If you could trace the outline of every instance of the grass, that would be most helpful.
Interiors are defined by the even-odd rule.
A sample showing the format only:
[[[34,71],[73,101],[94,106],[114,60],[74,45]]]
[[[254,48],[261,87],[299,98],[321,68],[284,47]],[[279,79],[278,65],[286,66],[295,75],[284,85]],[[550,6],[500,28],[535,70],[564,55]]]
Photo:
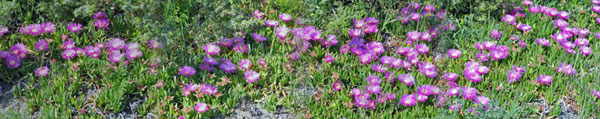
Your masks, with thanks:
[[[374,110],[346,106],[354,100],[349,94],[352,88],[363,88],[368,85],[366,77],[373,74],[383,79],[384,74],[375,72],[367,65],[360,64],[356,55],[340,53],[339,48],[352,38],[347,35],[353,20],[368,17],[376,17],[379,21],[377,34],[369,34],[364,37],[367,41],[392,42],[404,41],[408,31],[426,31],[441,22],[430,19],[402,24],[397,18],[401,8],[409,3],[391,0],[369,1],[332,1],[322,0],[291,1],[285,0],[261,1],[242,0],[220,1],[156,1],[152,0],[134,1],[107,1],[67,2],[45,1],[34,2],[28,1],[2,1],[0,15],[7,19],[0,20],[0,25],[10,28],[10,32],[0,37],[0,50],[7,51],[13,43],[25,43],[32,51],[19,68],[11,69],[0,63],[0,77],[3,83],[13,83],[20,80],[29,80],[23,92],[14,93],[25,100],[29,109],[27,115],[38,111],[43,118],[105,118],[108,113],[119,113],[128,110],[128,104],[140,100],[144,100],[136,111],[142,117],[149,115],[161,118],[193,117],[210,118],[233,114],[232,110],[243,100],[258,102],[261,107],[270,111],[284,111],[295,114],[299,118],[419,118],[434,117],[445,118],[499,118],[504,117],[523,118],[555,117],[561,115],[561,102],[569,103],[581,118],[597,118],[600,100],[592,95],[589,90],[599,90],[600,68],[599,42],[593,34],[599,31],[594,19],[597,15],[590,11],[590,1],[551,2],[533,1],[537,5],[543,5],[570,12],[569,27],[588,28],[591,32],[589,38],[593,54],[586,57],[575,54],[568,54],[553,40],[549,48],[535,44],[535,38],[551,39],[550,35],[559,32],[553,25],[552,19],[541,14],[532,14],[525,10],[527,17],[516,20],[534,27],[531,32],[524,33],[499,20],[506,10],[471,13],[448,13],[443,22],[452,22],[457,30],[443,31],[431,42],[425,43],[434,51],[420,57],[421,61],[434,62],[440,71],[437,78],[427,78],[416,70],[416,66],[410,70],[400,69],[389,70],[395,75],[408,73],[416,77],[416,86],[408,86],[397,82],[382,84],[382,92],[396,93],[397,97],[394,101],[378,105]],[[243,34],[249,49],[247,53],[239,53],[224,47],[216,58],[226,58],[236,63],[243,59],[249,59],[254,62],[252,69],[260,73],[261,79],[254,83],[245,83],[242,70],[230,74],[217,70],[210,72],[200,70],[191,77],[177,76],[178,68],[185,65],[197,68],[206,54],[201,48],[205,43],[215,42],[224,37],[237,37]],[[408,108],[397,103],[402,95],[414,92],[419,85],[435,85],[444,90],[448,89],[441,76],[442,72],[454,72],[460,75],[456,83],[461,86],[473,87],[479,90],[480,94],[491,99],[490,110],[483,110],[482,106],[457,97],[447,98],[452,102],[461,103],[463,108],[457,112],[435,106],[435,98],[430,97],[428,101]],[[295,50],[295,45],[279,43],[274,29],[263,25],[265,19],[277,20],[280,13],[286,13],[301,19],[303,24],[317,27],[325,35],[329,34],[336,35],[340,43],[332,47],[323,47],[316,43],[296,61],[290,61],[286,56]],[[80,47],[108,41],[112,38],[123,38],[127,42],[139,42],[144,55],[126,65],[109,63],[107,54],[102,54],[100,58],[80,57],[68,60],[61,58],[61,34],[67,34]],[[506,59],[481,63],[491,69],[478,84],[462,78],[463,63],[477,59],[475,55],[478,51],[473,43],[491,41],[514,48]],[[205,83],[214,85],[228,78],[230,83],[218,87],[221,96],[183,96],[181,92],[185,83]],[[26,25],[51,21],[57,25],[55,33],[38,36],[20,34],[17,29]],[[506,74],[512,65],[526,66],[527,71],[520,82],[508,83]],[[106,12],[111,22],[108,29],[95,29],[91,16],[98,11]],[[568,76],[554,71],[561,62],[572,64],[579,74]],[[445,53],[447,49],[459,49],[464,53],[460,58],[437,60],[436,55]],[[35,41],[48,38],[53,40],[48,51],[41,52],[31,49]],[[549,85],[534,84],[537,76],[542,74],[554,76],[554,82]],[[80,33],[70,33],[64,26],[71,21],[85,25]],[[211,105],[211,110],[204,113],[194,112],[193,107],[198,101]],[[539,115],[540,107],[531,103],[544,99],[551,109],[547,114]],[[41,66],[49,66],[51,72],[45,77],[34,76],[33,70]],[[165,45],[157,50],[149,49],[144,43],[155,38]],[[517,42],[508,39],[514,33],[530,45],[526,48],[519,48]],[[249,34],[254,32],[264,35],[268,41],[261,43],[255,42]],[[493,28],[504,32],[501,40],[493,40],[489,33]],[[403,57],[395,53],[394,47],[388,47],[382,56]],[[156,74],[149,73],[151,61],[160,61]],[[254,10],[264,11],[266,17],[260,20],[251,16]],[[322,59],[329,52],[337,59],[332,63],[325,63]],[[423,1],[421,5],[434,4],[438,8],[450,2]],[[341,91],[333,91],[330,85],[339,80],[343,87]],[[260,68],[255,61],[260,58],[267,60],[266,69]],[[303,26],[292,22],[279,22],[291,28]],[[25,116],[11,113],[5,116],[17,118]],[[471,107],[477,112],[469,113]],[[160,82],[165,86],[154,86]]]

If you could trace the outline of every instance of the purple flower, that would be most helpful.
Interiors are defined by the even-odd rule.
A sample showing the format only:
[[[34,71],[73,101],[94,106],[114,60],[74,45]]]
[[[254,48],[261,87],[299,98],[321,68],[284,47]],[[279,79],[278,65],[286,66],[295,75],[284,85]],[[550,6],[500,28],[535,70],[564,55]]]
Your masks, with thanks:
[[[521,31],[527,32],[531,30],[533,28],[529,25],[520,23],[516,26],[518,30],[523,30]]]
[[[361,63],[362,64],[368,64],[370,63],[372,58],[372,54],[368,53],[365,53],[359,56],[359,60]]]
[[[252,36],[254,40],[258,42],[262,42],[266,41],[266,38],[263,36],[257,33],[252,33]]]
[[[435,7],[433,5],[429,4],[427,5],[422,9],[427,12],[431,12],[435,11]]]
[[[5,59],[5,64],[6,64],[8,68],[16,68],[20,66],[21,62],[19,58],[15,56],[11,55],[9,55],[3,59]]]
[[[43,31],[42,25],[40,24],[33,24],[27,27],[28,31],[28,32],[30,35],[34,35],[35,36],[40,35]]]
[[[363,31],[360,29],[351,29],[348,31],[348,35],[354,38],[361,37],[363,35]]]
[[[421,17],[421,14],[417,13],[412,13],[409,15],[409,19],[412,21],[419,21]]]
[[[600,98],[600,92],[599,91],[591,90],[591,93],[598,98]]]
[[[124,46],[124,50],[128,51],[129,50],[139,50],[139,44],[136,42],[132,42],[134,43],[128,43]]]
[[[112,52],[110,55],[108,60],[113,63],[117,63],[120,62],[124,55],[125,54],[123,54],[119,51],[114,51],[116,52]]]
[[[264,13],[258,10],[256,10],[253,12],[253,16],[258,19],[262,19],[264,17]]]
[[[332,53],[329,53],[325,55],[324,60],[324,61],[328,63],[332,63],[335,58],[336,57],[332,57],[331,54]]]
[[[369,85],[380,85],[381,81],[381,79],[377,76],[372,74],[370,75],[365,79],[368,81]]]
[[[67,59],[67,60],[72,58],[77,54],[75,50],[71,49],[66,49],[68,50],[64,50],[62,53],[62,57],[63,59]]]
[[[218,45],[222,47],[229,47],[233,46],[234,41],[229,38],[223,37],[225,38],[223,38],[219,41]]]
[[[578,46],[587,46],[589,44],[589,40],[585,38],[579,38],[575,39],[574,43]]]
[[[136,49],[134,50],[127,50],[125,55],[126,55],[129,60],[134,60],[134,59],[142,56],[143,54],[142,52]]]
[[[417,53],[422,54],[427,54],[425,53],[429,52],[429,47],[427,45],[423,44],[417,44],[415,47],[415,48],[417,52]]]
[[[244,70],[249,70],[252,65],[252,62],[251,61],[247,59],[244,59],[239,62],[238,63],[239,67]]]
[[[125,46],[125,42],[122,39],[118,38],[113,38],[112,40],[108,41],[107,46],[108,44],[108,49],[111,50],[119,50]]]
[[[40,51],[44,51],[48,49],[48,42],[47,44],[46,40],[41,39],[39,40],[35,43],[35,46],[34,46],[36,50]]]
[[[208,65],[209,66],[213,66],[218,65],[218,61],[214,58],[208,57],[210,56],[205,56],[203,59],[204,64]]]
[[[447,53],[448,57],[453,58],[459,58],[462,54],[463,53],[459,50],[455,49],[451,49],[447,51]]]
[[[353,88],[350,93],[352,93],[350,94],[354,97],[360,97],[358,96],[362,95],[363,91],[362,90],[357,88]]]
[[[444,75],[443,73],[443,78],[448,81],[455,81],[458,76],[458,74],[454,73],[445,73]]]
[[[234,45],[233,50],[237,52],[238,53],[246,53],[248,50],[248,46],[246,44],[242,43],[237,43],[239,44]]]
[[[213,86],[209,84],[201,84],[197,87],[202,91],[202,93],[209,95],[216,95],[218,92],[218,88],[215,86]]]
[[[332,88],[336,91],[337,91],[341,90],[342,86],[340,81],[337,81],[332,84]]]
[[[363,31],[365,31],[363,32],[367,34],[374,33],[378,32],[378,28],[376,24],[370,24],[366,26]]]
[[[537,44],[544,46],[546,46],[546,47],[550,45],[550,41],[543,38],[538,38],[535,40]]]
[[[254,71],[250,70],[249,70],[245,72],[244,75],[244,79],[245,79],[247,83],[251,83],[256,82],[259,78],[260,80],[260,74]]]
[[[286,22],[293,20],[292,19],[292,17],[288,14],[280,14],[279,17],[280,20]]]
[[[354,28],[359,29],[364,28],[362,27],[366,25],[366,23],[364,19],[363,19],[353,19]]]
[[[280,41],[285,39],[286,38],[288,33],[289,33],[290,29],[288,27],[284,26],[279,26],[281,27],[278,27],[275,29],[276,35],[280,40]]]
[[[470,87],[463,87],[462,90],[463,90],[462,97],[465,99],[469,100],[473,99],[477,96],[478,90],[474,88]]]
[[[600,0],[591,0],[591,4],[596,5],[600,4]]]
[[[419,40],[421,36],[420,35],[422,34],[417,31],[410,31],[412,32],[407,32],[407,35],[406,35],[409,40],[414,41],[418,41]]]
[[[421,36],[420,39],[420,40],[430,42],[428,41],[432,41],[431,40],[432,35],[430,33],[426,32],[422,32],[420,36]]]
[[[416,98],[414,94],[407,94],[403,96],[401,97],[403,98],[401,98],[399,103],[403,105],[404,106],[409,107],[407,106],[412,106],[416,105],[417,101],[416,102]]]
[[[94,20],[95,19],[97,20],[100,19],[106,19],[107,17],[107,15],[103,12],[100,11],[96,13],[92,16]]]
[[[596,5],[593,5],[591,8],[592,11],[598,13],[600,13],[600,6]]]
[[[509,83],[512,83],[520,80],[523,75],[523,74],[524,73],[513,70],[509,70],[511,71],[508,71],[507,75],[507,79]]]
[[[463,90],[462,89],[462,87],[452,87],[448,89],[445,94],[448,96],[454,96],[459,95],[459,91]]]
[[[257,63],[262,66],[266,65],[266,63],[267,63],[265,59],[260,58],[260,59],[257,60]]]
[[[110,22],[110,20],[106,19],[99,19],[95,21],[94,24],[95,27],[100,29],[104,29],[108,28],[108,26]]]
[[[379,85],[368,85],[366,88],[366,92],[370,94],[377,94],[381,92],[381,86]]]
[[[222,62],[219,66],[220,69],[227,73],[231,73],[236,71],[237,70],[235,65],[229,60],[225,59],[221,59],[221,63]]]
[[[562,29],[568,27],[568,25],[569,25],[567,21],[560,19],[555,19],[554,22],[555,27]]]
[[[210,106],[209,106],[205,103],[196,103],[195,107],[194,105],[194,110],[198,112],[199,113],[203,113],[209,110],[210,110]]]
[[[537,81],[543,84],[548,84],[552,83],[553,76],[552,78],[552,76],[544,75],[539,75]]]
[[[70,40],[63,42],[62,45],[63,49],[74,49],[75,47],[75,42]]]
[[[93,58],[98,58],[101,52],[101,49],[99,47],[93,46],[86,46],[85,49],[86,56],[87,55]]]
[[[44,77],[48,75],[49,71],[49,68],[46,66],[42,67],[40,67],[35,70],[35,75],[40,77]]]
[[[561,11],[558,13],[558,17],[562,19],[568,19],[569,17],[569,13],[565,11]]]
[[[581,54],[585,56],[590,55],[592,53],[592,49],[589,47],[585,46],[581,46],[579,49]]]
[[[278,22],[274,20],[265,20],[264,22],[265,26],[271,27],[275,27],[279,25],[279,22]]]
[[[441,93],[441,91],[438,87],[431,85],[422,85],[417,89],[417,93],[423,95],[429,96],[430,95],[436,95],[440,93]]]
[[[514,16],[510,15],[506,14],[508,15],[504,15],[506,16],[502,17],[502,21],[509,24],[514,25],[516,25],[516,20]]]
[[[371,25],[375,25],[379,23],[379,19],[378,21],[375,17],[368,17],[364,19],[367,24]]]
[[[67,25],[67,30],[71,32],[75,33],[81,30],[82,29],[82,25],[77,23],[72,23],[72,22]]]
[[[4,33],[8,32],[8,28],[0,25],[0,36],[4,35]],[[1,92],[0,91],[0,93],[1,93]]]
[[[43,34],[44,33],[51,33],[56,29],[54,24],[51,22],[46,22],[41,24]]]
[[[193,75],[197,72],[196,71],[193,67],[187,66],[182,66],[184,67],[180,67],[178,71],[180,75],[182,75],[188,77]]]
[[[473,101],[478,104],[480,104],[484,106],[484,108],[486,108],[490,101],[491,100],[487,97],[483,96],[477,96]]]
[[[479,66],[478,65],[476,72],[481,75],[486,74],[488,73],[489,69],[487,66],[481,66],[483,65]]]
[[[408,86],[413,85],[414,85],[414,81],[415,81],[413,76],[409,74],[402,74],[398,76],[398,80],[405,84],[406,85],[410,85]]]
[[[220,50],[219,46],[218,46],[214,44],[210,43],[208,44],[207,44],[203,46],[203,50],[209,55],[214,55],[219,54]]]
[[[420,94],[416,94],[415,93],[417,102],[421,103],[426,101],[428,98],[428,97],[429,96]]]

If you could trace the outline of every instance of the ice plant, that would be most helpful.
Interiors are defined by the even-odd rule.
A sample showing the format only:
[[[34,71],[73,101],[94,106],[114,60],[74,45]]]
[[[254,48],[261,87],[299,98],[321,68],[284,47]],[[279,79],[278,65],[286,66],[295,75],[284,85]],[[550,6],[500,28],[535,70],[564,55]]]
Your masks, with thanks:
[[[248,46],[246,44],[242,43],[236,43],[238,44],[234,45],[233,50],[237,52],[235,53],[246,53],[248,50]]]
[[[292,19],[292,17],[288,14],[280,14],[279,17],[280,20],[286,22],[293,20]]]
[[[204,52],[207,53],[207,54],[213,56],[211,55],[215,55],[219,54],[220,50],[219,46],[218,46],[214,44],[210,43],[203,46],[203,48]]]
[[[51,22],[46,22],[41,24],[43,34],[44,33],[51,33],[56,29],[54,24]]]
[[[187,66],[182,66],[184,67],[180,67],[178,71],[180,75],[182,75],[188,77],[193,75],[197,72],[196,71],[193,67]]]
[[[446,80],[449,81],[455,81],[458,76],[458,74],[454,73],[445,73],[445,75],[444,73],[442,77]]]
[[[199,102],[201,103],[196,103],[195,107],[194,105],[194,110],[198,112],[199,113],[203,113],[209,110],[210,110],[210,106],[209,106],[205,103],[203,103]]]
[[[271,27],[275,27],[280,24],[278,23],[280,22],[278,22],[274,20],[265,20],[264,22],[265,26]]]
[[[324,61],[328,63],[332,63],[333,61],[334,59],[335,61],[335,57],[332,56],[331,53],[328,53],[328,55],[327,53],[323,59]]]
[[[470,87],[463,87],[462,90],[463,90],[462,95],[463,98],[469,100],[476,98],[478,91],[477,89]]]
[[[110,22],[110,20],[106,19],[99,19],[95,21],[94,24],[95,27],[100,29],[104,29],[108,28],[108,26]]]
[[[341,90],[342,86],[340,81],[337,81],[332,84],[332,89],[336,91],[337,91]]]
[[[454,58],[456,58],[460,57],[462,54],[463,53],[459,50],[455,49],[451,49],[447,51],[447,53],[448,57],[456,59]]]
[[[218,65],[218,61],[214,58],[207,56],[206,55],[203,59],[204,64],[208,65],[209,66],[214,66]]]
[[[218,88],[215,86],[208,84],[200,84],[198,87],[202,93],[209,95],[216,95],[218,92]]]
[[[415,51],[416,49],[417,53],[422,54],[427,54],[425,53],[429,52],[429,47],[427,45],[423,44],[418,44],[415,46]]]
[[[407,106],[412,106],[416,105],[417,102],[416,97],[414,94],[407,94],[403,96],[401,97],[403,98],[401,98],[399,103],[403,105],[404,106],[409,107]]]
[[[287,36],[288,32],[289,34],[290,29],[288,27],[284,26],[279,26],[281,27],[278,27],[275,29],[276,35],[280,40],[280,41],[284,41],[284,40]]]
[[[49,71],[49,68],[46,66],[42,67],[40,67],[35,70],[35,75],[40,77],[44,77],[48,75]]]
[[[147,44],[148,47],[152,49],[157,49],[161,48],[161,43],[156,39],[152,39],[154,40],[149,40]]]
[[[253,16],[258,19],[262,19],[264,17],[264,13],[258,10],[256,10],[253,12]]]
[[[67,30],[74,33],[78,32],[82,29],[82,25],[77,23],[72,23],[72,22],[68,24],[67,25]]]
[[[543,38],[538,38],[534,41],[538,44],[543,46],[547,46],[546,47],[550,45],[550,41]]]
[[[66,49],[68,50],[64,50],[62,53],[62,58],[65,59],[70,59],[74,57],[76,55],[77,55],[75,50],[71,49]]]
[[[238,61],[238,65],[241,69],[245,70],[249,70],[252,65],[252,62],[251,61],[247,59],[245,59],[241,60],[239,63]]]
[[[5,64],[6,64],[8,68],[16,68],[20,66],[21,62],[19,58],[15,56],[9,55],[8,56],[4,58],[5,62]]]
[[[398,76],[398,80],[404,84],[407,85],[412,86],[410,85],[414,85],[414,82],[415,80],[413,76],[409,74],[402,74]]]
[[[552,78],[552,76],[544,75],[539,75],[537,79],[537,81],[543,84],[548,84],[552,83],[553,76]]]
[[[108,41],[107,46],[109,50],[119,50],[125,46],[125,42],[122,39],[118,38],[113,38],[112,40]]]
[[[0,25],[0,36],[4,35],[7,31],[8,33],[8,28]],[[0,93],[1,93],[1,92],[0,91]]]
[[[557,72],[562,73],[568,75],[573,75],[577,73],[576,71],[571,64],[561,63],[557,69],[556,70]]]
[[[107,17],[107,16],[104,12],[100,11],[96,13],[91,17],[96,20],[101,19],[106,19]]]
[[[98,58],[101,52],[101,49],[99,47],[93,46],[86,46],[85,49],[85,54],[89,56],[90,57],[94,58]]]
[[[116,52],[112,52],[109,56],[109,59],[108,60],[113,63],[119,63],[122,59],[124,55],[125,54],[123,54],[119,51],[114,51]]]
[[[35,43],[35,44],[34,46],[36,50],[40,51],[44,51],[48,49],[48,44],[46,40],[40,39]]]
[[[131,61],[137,58],[142,56],[143,54],[142,52],[136,49],[134,50],[127,50],[125,54],[127,58]]]
[[[221,59],[221,63],[222,62],[219,66],[219,70],[220,69],[227,73],[231,73],[237,71],[236,67],[230,60],[226,59]]]
[[[267,40],[266,37],[263,36],[257,33],[252,33],[252,36],[255,41],[259,42],[263,42]]]

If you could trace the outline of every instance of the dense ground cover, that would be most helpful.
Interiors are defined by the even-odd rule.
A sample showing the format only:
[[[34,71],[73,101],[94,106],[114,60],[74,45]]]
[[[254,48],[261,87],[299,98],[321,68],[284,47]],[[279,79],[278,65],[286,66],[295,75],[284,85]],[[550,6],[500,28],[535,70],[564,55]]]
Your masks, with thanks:
[[[3,116],[15,118],[235,118],[243,117],[260,118],[410,118],[423,117],[454,118],[532,118],[547,117],[570,118],[597,118],[599,113],[600,67],[599,45],[600,1],[593,0],[553,1],[549,2],[535,1],[402,1],[390,0],[368,1],[337,1],[317,0],[295,1],[281,0],[251,1],[243,0],[221,1],[156,1],[152,0],[132,1],[22,1],[0,1],[0,62],[0,78],[3,85],[0,105]]]

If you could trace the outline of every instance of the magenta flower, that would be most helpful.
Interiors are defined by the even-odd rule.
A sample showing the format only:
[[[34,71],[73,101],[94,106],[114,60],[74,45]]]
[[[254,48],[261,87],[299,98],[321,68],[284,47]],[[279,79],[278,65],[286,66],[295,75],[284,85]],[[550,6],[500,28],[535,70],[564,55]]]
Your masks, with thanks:
[[[568,28],[568,24],[569,25],[567,21],[560,19],[555,19],[554,22],[555,27],[562,29],[566,28],[567,26]]]
[[[421,17],[421,14],[417,13],[411,13],[409,16],[410,21],[419,21]]]
[[[205,103],[196,103],[195,107],[194,105],[194,110],[198,112],[199,113],[203,113],[209,110],[210,110],[210,106]]]
[[[77,54],[75,50],[73,49],[66,49],[68,50],[64,50],[62,53],[62,57],[63,59],[67,59],[67,60],[72,58]]]
[[[445,94],[448,96],[454,96],[459,95],[459,93],[462,89],[462,87],[452,87],[448,89]]]
[[[261,58],[257,60],[257,63],[262,66],[265,66],[267,62],[265,61],[267,60]]]
[[[510,15],[507,14],[507,16],[506,14],[503,18],[502,16],[502,21],[509,24],[514,25],[516,25],[516,18],[514,16]]]
[[[405,84],[406,85],[410,85],[408,86],[414,85],[414,82],[415,80],[413,76],[409,74],[402,74],[398,76],[398,80]]]
[[[222,62],[219,66],[219,70],[220,69],[227,73],[231,73],[237,71],[237,68],[236,67],[230,60],[226,59],[221,59],[221,63]]]
[[[367,25],[364,29],[363,32],[367,34],[374,33],[378,32],[378,28],[376,24],[371,24]]]
[[[292,17],[288,14],[280,14],[279,17],[280,20],[286,22],[293,20],[292,19]]]
[[[363,31],[360,29],[351,29],[348,31],[348,35],[354,38],[361,37],[363,35]]]
[[[385,49],[382,43],[380,42],[375,41],[368,43],[367,46],[368,49],[376,53],[377,54],[381,54],[386,51],[385,50]]]
[[[203,46],[203,50],[209,55],[214,55],[219,54],[220,50],[219,46],[218,46],[214,44],[210,43],[208,44],[207,44]]]
[[[218,45],[222,47],[229,47],[233,46],[234,41],[232,39],[224,37],[225,38],[223,38],[219,41]]]
[[[242,43],[237,43],[239,44],[234,45],[233,50],[237,52],[238,53],[246,53],[248,50],[248,46],[246,44]]]
[[[368,64],[370,63],[372,58],[372,54],[368,53],[365,53],[359,56],[359,60],[361,64]]]
[[[589,47],[585,46],[581,46],[579,49],[581,54],[585,56],[590,55],[592,53],[592,49]]]
[[[531,30],[533,28],[529,25],[520,23],[516,26],[517,29],[522,31],[527,32]]]
[[[134,43],[129,43],[125,44],[124,49],[125,50],[127,51],[132,50],[139,50],[139,44],[136,42],[132,42]]]
[[[249,70],[245,72],[244,75],[244,79],[245,79],[247,83],[251,83],[256,82],[259,78],[260,80],[260,74],[254,71],[250,70]]]
[[[487,108],[488,103],[489,105],[490,99],[488,97],[482,96],[477,96],[473,101],[478,104],[480,104],[484,106],[484,108]]]
[[[28,54],[28,50],[27,46],[21,43],[16,43],[12,45],[9,50],[9,53],[17,58],[22,59],[26,58],[27,54]]]
[[[327,53],[323,59],[324,61],[328,63],[332,63],[333,61],[334,59],[335,61],[335,57],[332,56],[331,53],[328,53],[328,55]]]
[[[111,50],[119,50],[125,46],[125,42],[122,39],[118,38],[113,38],[112,40],[108,41],[107,46],[108,44],[108,49]]]
[[[407,94],[403,96],[401,97],[403,98],[401,98],[399,103],[403,105],[404,106],[409,107],[407,106],[412,106],[416,105],[417,101],[415,95],[413,94]]]
[[[596,5],[600,4],[600,0],[591,0],[591,4]]]
[[[184,67],[180,67],[178,71],[180,75],[182,75],[188,77],[193,75],[197,72],[196,71],[193,67],[187,66],[182,66]]]
[[[116,52],[112,52],[109,56],[109,59],[108,60],[113,63],[117,63],[120,62],[124,55],[125,54],[123,54],[119,51],[114,51]]]
[[[574,43],[578,46],[587,46],[589,44],[589,40],[585,38],[579,38],[575,39]]]
[[[596,5],[593,5],[591,8],[592,11],[598,13],[600,13],[600,6]]]
[[[544,46],[546,46],[546,47],[550,45],[550,41],[543,38],[538,38],[535,40],[537,44]]]
[[[541,12],[541,8],[538,6],[532,6],[527,9],[532,13],[540,13]]]
[[[187,96],[191,94],[192,92],[196,92],[198,90],[199,86],[200,85],[194,84],[188,84],[182,88],[182,94],[183,96]]]
[[[46,40],[41,39],[39,40],[35,43],[35,46],[34,46],[36,50],[40,51],[44,51],[48,49],[48,44]]]
[[[75,42],[70,40],[63,42],[62,45],[63,49],[74,49],[75,47]]]
[[[8,28],[0,25],[0,36],[4,35],[7,31],[8,33]]]
[[[152,39],[154,40],[149,40],[147,44],[148,47],[152,49],[160,49],[162,47],[160,42],[156,39]]]
[[[353,19],[353,27],[357,29],[359,29],[364,28],[362,27],[366,25],[366,23],[364,19]]]
[[[101,19],[106,19],[107,17],[107,16],[104,12],[100,11],[96,13],[91,17],[96,20]]]
[[[427,45],[423,44],[418,44],[414,46],[416,47],[415,48],[417,52],[417,53],[422,54],[427,54],[425,53],[429,52],[429,47]]]
[[[215,86],[213,86],[209,84],[201,84],[197,87],[202,91],[202,93],[209,95],[216,95],[218,92],[218,88]]]
[[[421,103],[426,101],[428,98],[428,97],[429,96],[420,94],[416,94],[415,93],[417,102]]]
[[[408,31],[406,36],[409,40],[413,41],[417,41],[419,40],[421,36],[420,37],[421,33],[417,31],[410,31],[409,33]]]
[[[253,16],[258,19],[262,19],[264,17],[264,13],[258,10],[256,10],[253,12]]]
[[[51,22],[46,22],[41,24],[43,34],[44,33],[51,33],[56,29],[54,24]]]
[[[432,35],[428,32],[422,32],[420,36],[421,36],[420,39],[420,40],[430,42],[428,41],[432,41],[431,40]]]
[[[455,49],[451,49],[447,51],[447,53],[448,57],[452,58],[456,59],[454,58],[459,58],[462,54],[463,53],[459,50]]]
[[[98,58],[101,52],[101,49],[99,47],[93,46],[86,46],[85,49],[86,56],[87,55],[93,58]]]
[[[81,30],[82,29],[82,25],[77,23],[72,23],[72,22],[67,25],[67,30],[71,32],[75,33]]]
[[[368,81],[369,85],[380,85],[381,81],[381,79],[377,76],[372,74],[370,75],[365,79]]]
[[[252,62],[251,61],[247,59],[244,59],[239,62],[238,63],[239,67],[244,70],[249,70],[252,65]]]
[[[478,91],[477,89],[470,87],[463,87],[462,90],[463,90],[462,95],[463,98],[469,100],[476,98]]]
[[[264,22],[265,26],[271,27],[275,27],[279,25],[279,22],[278,22],[274,20],[265,20]]]
[[[35,75],[40,77],[44,77],[48,75],[49,71],[49,68],[46,66],[42,67],[40,67],[35,70]]]
[[[42,25],[40,24],[33,24],[27,27],[29,28],[26,29],[30,30],[27,32],[31,35],[35,35],[34,36],[40,35],[43,31]]]
[[[429,96],[430,95],[436,95],[440,93],[441,93],[441,91],[438,87],[431,85],[422,85],[417,89],[417,93],[423,95]]]
[[[332,86],[333,90],[337,91],[341,90],[342,86],[340,81],[337,81],[333,83]]]
[[[205,56],[203,59],[204,64],[208,65],[209,66],[214,66],[218,64],[218,61],[214,58],[208,57],[210,56]]]
[[[486,74],[487,74],[489,70],[490,69],[486,66],[480,65],[482,66],[478,66],[476,72],[481,75]]]
[[[572,75],[576,74],[576,71],[571,64],[561,63],[557,69],[557,72],[563,73],[567,75]]]
[[[370,94],[376,94],[381,93],[381,89],[382,90],[380,85],[368,85],[368,86],[364,88],[366,88],[366,92]]]
[[[108,26],[110,22],[110,20],[106,19],[99,19],[95,21],[94,24],[95,27],[100,29],[104,29],[108,28]]]
[[[427,12],[434,12],[435,11],[435,7],[433,5],[429,4],[425,6],[424,6],[423,10]]]
[[[552,76],[544,75],[539,75],[537,81],[543,84],[548,84],[552,83],[553,76],[552,78]]]
[[[140,57],[144,54],[142,52],[136,49],[137,50],[127,50],[125,55],[126,55],[128,59],[132,61],[133,60],[136,58]]]
[[[445,73],[445,75],[444,73],[442,77],[446,80],[449,81],[455,81],[458,76],[458,74],[454,73]]]
[[[4,59],[8,57],[10,55],[12,55],[8,52],[6,51],[0,51],[0,59]]]
[[[520,80],[523,75],[523,74],[524,73],[513,70],[509,70],[511,71],[508,71],[507,75],[507,79],[509,83],[512,83]]]
[[[591,93],[598,98],[600,98],[600,92],[595,90],[591,90]]]
[[[290,29],[288,27],[284,26],[279,26],[281,27],[278,27],[275,29],[276,35],[280,40],[281,41],[282,41],[286,38],[288,33],[289,33]]]
[[[252,33],[252,36],[254,40],[258,42],[262,42],[266,41],[266,38],[263,36],[257,33]]]
[[[562,19],[568,19],[569,17],[569,13],[565,11],[562,11],[558,12],[558,17]]]
[[[15,56],[11,55],[9,55],[3,59],[5,59],[5,64],[6,64],[8,68],[16,68],[20,66],[21,62],[19,58]]]

